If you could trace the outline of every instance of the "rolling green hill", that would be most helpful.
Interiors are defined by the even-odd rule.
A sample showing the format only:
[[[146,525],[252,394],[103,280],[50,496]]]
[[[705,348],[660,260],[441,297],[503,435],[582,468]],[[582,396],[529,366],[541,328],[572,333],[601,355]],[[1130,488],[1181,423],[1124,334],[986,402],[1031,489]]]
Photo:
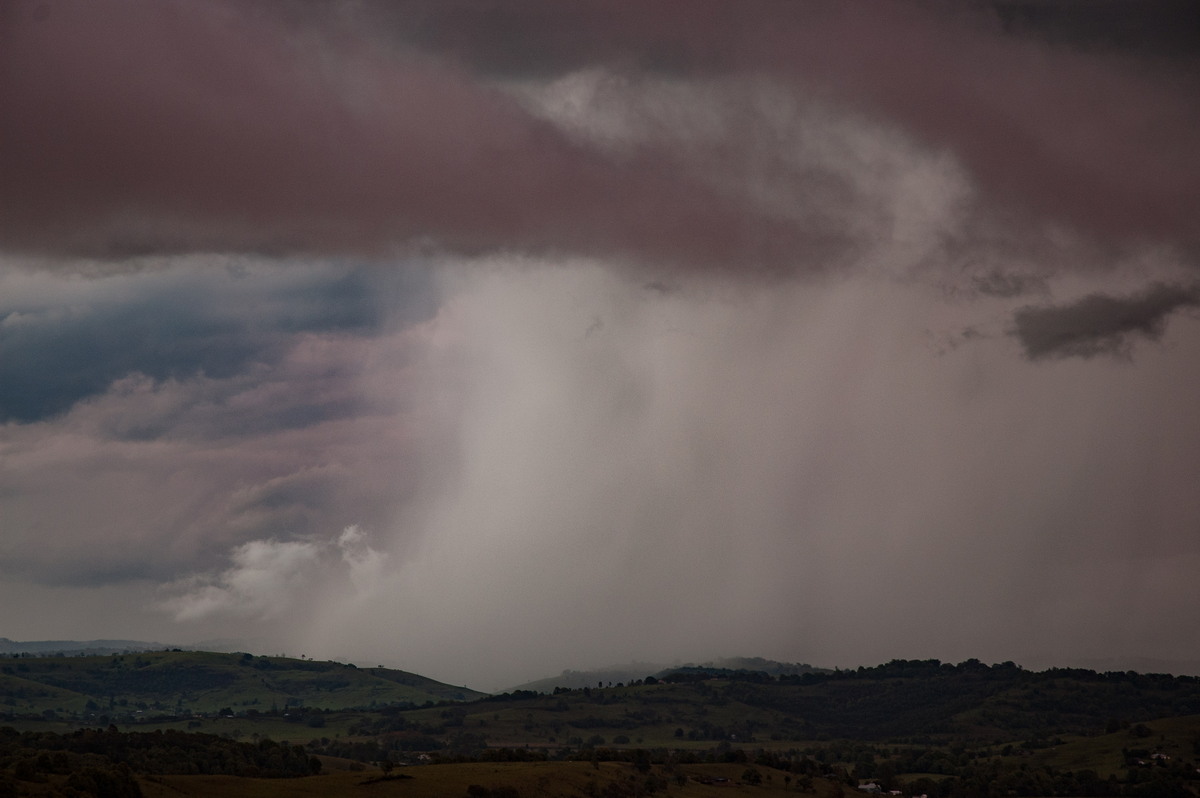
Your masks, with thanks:
[[[555,695],[540,697],[524,692],[493,698],[457,709],[486,721],[488,713],[500,716],[486,725],[494,727],[512,711],[523,722],[504,725],[504,734],[526,743],[546,742],[564,729],[577,729],[566,736],[624,736],[660,739],[681,728],[685,739],[714,742],[730,738],[787,741],[850,739],[876,742],[901,741],[913,744],[942,744],[955,741],[994,745],[1069,736],[1101,735],[1111,726],[1200,713],[1200,678],[1064,669],[1030,672],[1009,663],[989,666],[972,659],[956,665],[931,661],[894,661],[874,668],[772,677],[769,673],[688,667],[664,676],[609,689],[558,690]]]
[[[215,713],[225,708],[240,713],[252,709],[262,712],[294,706],[333,709],[472,700],[484,694],[461,687],[450,686],[412,673],[384,668],[362,668],[334,662],[207,652],[162,651],[110,656],[28,657],[0,660],[0,716],[52,713],[78,717]]]
[[[221,747],[236,742],[277,758],[285,748],[298,763],[302,754],[346,773],[304,778],[315,794],[341,794],[350,787],[407,794],[461,794],[484,773],[493,785],[520,785],[520,794],[590,794],[589,779],[612,774],[612,795],[644,795],[657,790],[683,795],[743,789],[768,795],[768,783],[752,784],[751,771],[823,798],[839,798],[865,782],[915,798],[1006,798],[1010,796],[1193,798],[1200,794],[1200,678],[1056,668],[1035,673],[1007,663],[900,661],[855,670],[778,675],[746,669],[690,667],[609,687],[523,691],[487,696],[400,671],[356,668],[335,663],[244,655],[157,652],[119,657],[68,657],[6,660],[0,672],[0,700],[22,707],[9,713],[13,746],[52,752],[0,760],[0,781],[21,771],[65,777],[54,752],[97,741],[95,726],[114,721],[106,767],[132,766],[146,787],[159,783],[184,793],[229,770],[171,770],[130,759],[120,734],[170,760],[176,734],[193,735],[214,762],[251,761],[251,750]],[[415,765],[385,780],[371,775],[374,762]],[[261,788],[241,780],[221,782],[227,795]],[[724,768],[728,782],[703,782],[704,768]],[[536,786],[518,774],[541,774]],[[154,774],[183,780],[145,781]]]

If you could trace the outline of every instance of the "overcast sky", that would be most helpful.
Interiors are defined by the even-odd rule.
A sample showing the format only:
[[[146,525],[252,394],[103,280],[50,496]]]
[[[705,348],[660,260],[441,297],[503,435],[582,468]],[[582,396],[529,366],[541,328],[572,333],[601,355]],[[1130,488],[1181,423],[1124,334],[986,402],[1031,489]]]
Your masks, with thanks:
[[[176,644],[231,638],[248,650],[383,664],[490,690],[572,668],[750,655],[844,667],[902,658],[1012,660],[1032,666],[1200,660],[1200,191],[1200,14],[1193,3],[1156,0],[977,2],[771,0],[287,2],[17,0],[0,5],[0,635],[19,640],[129,638]]]

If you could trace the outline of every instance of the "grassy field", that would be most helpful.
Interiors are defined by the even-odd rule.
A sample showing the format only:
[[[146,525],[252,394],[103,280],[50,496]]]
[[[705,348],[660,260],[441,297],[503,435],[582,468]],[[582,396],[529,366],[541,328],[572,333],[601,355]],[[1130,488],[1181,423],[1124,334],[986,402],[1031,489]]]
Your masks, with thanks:
[[[314,738],[327,738],[348,737],[351,727],[369,713],[345,711],[326,714],[323,719],[326,725],[320,728],[313,728],[302,722],[293,722],[290,717],[267,715],[255,717],[225,717],[116,724],[121,731],[151,732],[157,729],[169,729],[218,735],[238,740],[249,741],[266,738],[281,742],[303,744]]]
[[[1030,760],[1036,764],[1066,770],[1093,770],[1102,776],[1122,775],[1129,769],[1124,752],[1132,752],[1134,757],[1149,761],[1155,752],[1176,759],[1193,757],[1200,753],[1200,714],[1149,721],[1132,728],[1098,736],[1069,740],[1060,745],[1035,753]]]

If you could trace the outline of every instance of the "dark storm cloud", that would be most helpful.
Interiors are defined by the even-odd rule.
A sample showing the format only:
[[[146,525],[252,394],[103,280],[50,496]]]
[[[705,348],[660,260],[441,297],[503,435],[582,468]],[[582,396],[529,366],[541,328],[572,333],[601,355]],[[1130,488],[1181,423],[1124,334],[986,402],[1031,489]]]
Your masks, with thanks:
[[[639,14],[651,20],[662,20],[655,9],[616,9],[599,2],[576,2],[569,9],[543,0],[461,3],[438,0],[412,0],[403,4],[375,3],[376,14],[389,22],[392,35],[417,45],[448,51],[485,70],[521,74],[545,74],[571,70],[598,61],[636,64],[639,68],[669,72],[728,70],[736,64],[742,45],[736,39],[753,34],[763,14],[802,15],[802,10],[784,7],[786,3],[691,3],[694,13],[685,17],[673,3],[653,3],[670,14],[677,14],[670,30],[632,24]],[[1138,54],[1156,58],[1200,57],[1200,11],[1191,0],[997,0],[934,6],[938,11],[986,17],[993,14],[1007,35],[1035,37],[1049,43]],[[626,19],[614,30],[613,17]]]
[[[992,201],[1078,227],[1103,239],[1172,238],[1192,247],[1200,243],[1194,220],[1200,215],[1200,157],[1193,145],[1194,131],[1200,128],[1200,87],[1195,66],[1200,59],[1200,26],[1195,5],[1168,0],[1107,2],[1018,2],[945,4],[934,2],[724,2],[720,0],[663,0],[615,9],[600,0],[565,4],[541,0],[508,3],[415,3],[420,32],[437,46],[476,60],[485,69],[561,71],[593,64],[701,76],[715,72],[757,71],[802,85],[911,131],[929,146],[949,149],[964,163]]]
[[[429,242],[461,251],[504,249],[620,254],[708,266],[733,260],[778,269],[846,242],[833,231],[803,229],[723,196],[661,152],[636,153],[617,161],[573,141],[551,124],[528,113],[514,99],[440,59],[389,50],[360,31],[300,29],[240,4],[138,1],[102,8],[86,4],[54,3],[49,16],[38,20],[27,3],[5,6],[5,67],[0,76],[5,146],[0,154],[0,217],[7,245],[23,249],[119,254],[145,249],[389,252],[393,246]]]
[[[1023,346],[1026,356],[1033,360],[1051,358],[1076,357],[1090,358],[1099,355],[1127,355],[1136,337],[1157,340],[1162,337],[1168,317],[1182,308],[1200,305],[1200,285],[1159,284],[1131,296],[1119,297],[1102,294],[1092,294],[1070,304],[1055,306],[1027,306],[1014,313],[1015,334]]]
[[[256,339],[241,334],[235,325],[203,317],[207,308],[185,302],[172,305],[155,302],[80,314],[71,319],[40,324],[32,321],[2,329],[0,338],[0,420],[35,421],[62,413],[81,399],[103,392],[117,379],[136,372],[160,378],[201,373],[225,379],[243,368],[252,359],[274,360],[283,341],[268,334]]]
[[[427,243],[461,252],[572,253],[630,259],[656,267],[805,273],[842,265],[855,245],[844,188],[823,186],[811,170],[787,171],[780,154],[755,134],[762,113],[728,102],[719,112],[742,123],[708,148],[685,147],[689,131],[614,155],[539,118],[495,85],[487,67],[507,52],[527,49],[553,70],[594,65],[628,72],[661,71],[660,58],[676,77],[763,76],[901,127],[927,146],[953,152],[984,190],[984,198],[1114,239],[1165,238],[1196,246],[1200,164],[1192,133],[1200,124],[1195,75],[1165,67],[1140,70],[1120,58],[1050,47],[1004,33],[1000,18],[986,5],[951,14],[931,3],[662,0],[618,7],[602,2],[410,3],[397,6],[255,7],[230,3],[138,2],[100,9],[90,4],[49,3],[41,16],[30,2],[5,5],[0,102],[6,109],[0,165],[0,222],[7,247],[116,254],[145,250],[383,251]],[[792,207],[785,214],[718,186],[723,169],[753,161],[792,184]]]
[[[1015,35],[1036,36],[1052,43],[1069,43],[1075,46],[1121,51],[1154,58],[1195,58],[1200,56],[1200,6],[1191,0],[998,0],[993,4],[1007,31]]]
[[[80,400],[106,391],[111,383],[133,373],[161,380],[201,375],[216,380],[230,378],[253,366],[277,363],[297,334],[331,332],[367,334],[377,331],[385,317],[399,323],[411,323],[431,313],[429,290],[414,270],[346,266],[304,270],[295,266],[265,268],[260,260],[255,270],[177,267],[136,276],[116,275],[94,280],[67,300],[50,290],[31,296],[0,297],[0,420],[34,421],[62,413]],[[301,425],[351,410],[327,406],[284,408],[274,419],[275,425]],[[68,281],[77,286],[85,280]]]

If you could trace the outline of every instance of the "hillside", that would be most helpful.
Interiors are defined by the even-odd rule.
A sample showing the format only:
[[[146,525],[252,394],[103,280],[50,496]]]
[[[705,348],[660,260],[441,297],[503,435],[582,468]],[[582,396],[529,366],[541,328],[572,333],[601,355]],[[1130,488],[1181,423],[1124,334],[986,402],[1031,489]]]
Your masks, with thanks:
[[[484,695],[466,688],[450,686],[415,674],[384,668],[364,668],[333,662],[208,652],[160,651],[125,655],[11,658],[0,665],[0,716],[51,713],[80,718],[214,713],[226,709],[236,713],[254,709],[261,712],[293,706],[333,709],[470,700]]]
[[[378,793],[480,795],[509,784],[523,795],[644,795],[658,791],[681,795],[767,793],[780,788],[839,798],[866,781],[911,798],[995,798],[1006,796],[1193,798],[1200,794],[1200,678],[1064,669],[1030,672],[1009,663],[902,661],[848,671],[775,675],[763,671],[693,666],[611,687],[525,691],[453,701],[382,700],[388,686],[453,696],[464,691],[401,672],[280,658],[159,652],[153,656],[16,660],[6,667],[36,663],[19,678],[45,692],[41,700],[63,702],[106,685],[167,694],[166,686],[221,696],[229,706],[216,717],[125,715],[109,732],[108,769],[130,765],[148,790],[158,785],[173,794],[272,794],[273,786],[218,775],[229,762],[257,768],[251,751],[227,746],[240,741],[277,760],[285,748],[295,762],[320,760],[323,775],[289,781],[288,794],[332,795],[365,786]],[[72,718],[20,715],[11,721],[24,731],[1,731],[19,748],[74,751],[99,740],[86,711]],[[196,732],[194,745],[217,764],[206,770],[170,770],[176,735]],[[55,756],[24,755],[25,769],[56,778]],[[247,697],[267,686],[289,702],[263,708],[264,693]],[[330,710],[330,697],[362,708],[369,693],[377,708]],[[143,761],[125,752],[138,746],[163,752]],[[408,763],[390,777],[373,766]]]
[[[774,746],[829,740],[856,740],[874,743],[1003,745],[1029,743],[1038,747],[1055,736],[1092,736],[1161,718],[1200,715],[1200,678],[1068,670],[1026,671],[1007,663],[990,667],[974,660],[955,665],[931,661],[896,661],[873,668],[775,677],[765,673],[691,668],[610,688],[557,689],[550,695],[524,691],[494,696],[445,711],[417,710],[405,714],[411,725],[481,734],[493,745],[539,746],[576,745],[592,740],[651,746],[706,745],[732,741]],[[454,728],[445,727],[447,712],[454,717]]]

